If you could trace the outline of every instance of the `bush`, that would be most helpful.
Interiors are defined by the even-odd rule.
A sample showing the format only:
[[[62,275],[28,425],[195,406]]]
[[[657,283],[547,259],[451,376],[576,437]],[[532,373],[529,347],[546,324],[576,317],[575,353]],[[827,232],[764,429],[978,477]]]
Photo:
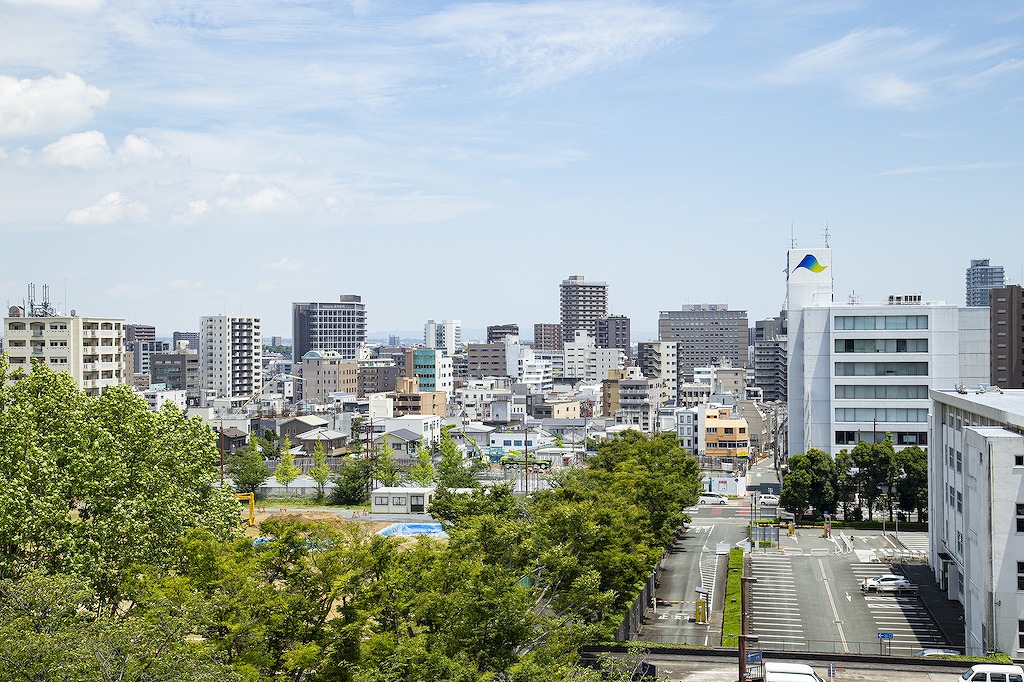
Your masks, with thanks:
[[[740,634],[742,609],[741,600],[741,580],[743,569],[743,549],[735,548],[730,550],[723,617],[722,635],[721,646],[726,647],[738,647],[738,635]]]

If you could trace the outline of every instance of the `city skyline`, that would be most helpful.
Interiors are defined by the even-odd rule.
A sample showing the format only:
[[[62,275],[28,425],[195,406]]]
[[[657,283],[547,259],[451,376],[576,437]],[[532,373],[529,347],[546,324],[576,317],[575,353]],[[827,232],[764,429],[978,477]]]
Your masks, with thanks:
[[[964,305],[964,272],[973,258],[1004,266],[1008,283],[1021,283],[1024,241],[1020,126],[1024,12],[1017,3],[779,2],[690,6],[656,2],[404,3],[133,4],[98,0],[0,0],[0,201],[0,228],[14,257],[0,262],[0,291],[7,306],[22,303],[28,283],[50,284],[51,299],[62,311],[156,325],[160,334],[197,329],[201,315],[261,316],[267,334],[289,336],[291,304],[357,293],[366,305],[368,331],[417,330],[428,319],[461,319],[466,328],[559,321],[558,283],[574,274],[609,283],[609,314],[628,316],[636,333],[655,331],[659,312],[694,303],[724,303],[756,320],[777,315],[784,302],[786,252],[794,235],[799,247],[821,246],[826,225],[831,233],[836,300],[882,301],[890,294],[923,293],[925,299]],[[409,286],[413,276],[432,285]]]

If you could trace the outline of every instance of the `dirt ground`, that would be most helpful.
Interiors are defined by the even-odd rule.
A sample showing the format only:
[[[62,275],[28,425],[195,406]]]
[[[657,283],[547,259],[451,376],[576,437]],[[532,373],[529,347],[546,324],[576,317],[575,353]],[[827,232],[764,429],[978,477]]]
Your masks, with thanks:
[[[269,518],[297,520],[303,522],[322,522],[339,528],[343,528],[355,523],[361,525],[368,533],[375,533],[390,525],[390,522],[365,521],[358,519],[351,519],[335,513],[311,510],[278,512],[270,513],[258,511],[255,515],[256,526],[246,528],[246,536],[256,537],[260,535],[259,526],[262,521]],[[243,518],[248,518],[248,510],[244,510]]]

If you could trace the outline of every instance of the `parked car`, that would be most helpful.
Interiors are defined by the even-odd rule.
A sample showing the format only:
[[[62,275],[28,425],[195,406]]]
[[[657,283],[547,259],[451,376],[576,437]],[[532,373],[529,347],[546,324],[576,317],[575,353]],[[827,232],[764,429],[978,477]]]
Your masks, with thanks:
[[[890,574],[885,574],[874,577],[865,578],[860,588],[866,592],[872,591],[877,592],[888,592],[906,590],[912,589],[913,585],[905,576]]]
[[[1024,682],[1024,670],[1021,666],[1005,664],[975,664],[959,677],[962,682]]]
[[[823,682],[822,680],[809,665],[783,662],[767,661],[764,664],[764,682]]]
[[[701,505],[726,505],[728,502],[728,498],[722,495],[711,493],[704,493],[700,495],[698,503]]]
[[[926,648],[916,653],[916,657],[956,656],[963,655],[960,650],[937,648]]]
[[[758,500],[760,506],[778,506],[779,502],[779,496],[774,494],[764,494],[759,496]]]

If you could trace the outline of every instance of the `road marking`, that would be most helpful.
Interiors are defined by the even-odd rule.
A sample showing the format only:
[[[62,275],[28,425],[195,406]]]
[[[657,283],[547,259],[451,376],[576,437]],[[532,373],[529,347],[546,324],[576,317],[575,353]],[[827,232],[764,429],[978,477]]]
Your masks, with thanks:
[[[819,558],[818,563],[821,574],[822,581],[831,607],[839,634],[840,641],[842,642],[843,648],[845,653],[849,653],[849,648],[846,641],[841,621],[830,586],[830,582],[826,579],[823,559]]]

